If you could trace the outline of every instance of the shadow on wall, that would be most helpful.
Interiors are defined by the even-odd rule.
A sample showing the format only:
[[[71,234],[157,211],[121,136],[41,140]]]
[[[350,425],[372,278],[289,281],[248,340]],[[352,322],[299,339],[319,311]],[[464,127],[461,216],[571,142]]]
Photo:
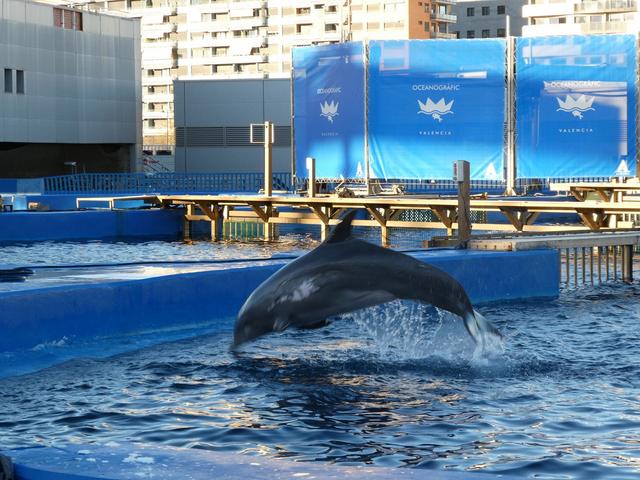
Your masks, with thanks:
[[[0,178],[32,178],[77,173],[127,172],[131,171],[134,164],[130,158],[130,144],[43,144],[21,143],[0,143]]]

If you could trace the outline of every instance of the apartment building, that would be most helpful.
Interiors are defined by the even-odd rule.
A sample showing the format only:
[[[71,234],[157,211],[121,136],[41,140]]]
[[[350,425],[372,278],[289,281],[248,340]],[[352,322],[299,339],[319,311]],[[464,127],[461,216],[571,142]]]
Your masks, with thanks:
[[[637,33],[640,29],[640,2],[633,0],[529,0],[527,5],[523,6],[523,14],[528,24],[523,27],[523,36],[586,34],[624,33]]]
[[[142,55],[143,132],[145,145],[174,143],[173,79],[286,78],[290,76],[292,47],[297,46],[355,40],[394,38],[456,38],[450,30],[456,19],[452,12],[456,0],[325,0],[178,0],[65,0],[92,10],[116,10],[141,19]]]
[[[527,0],[459,0],[452,10],[458,21],[453,28],[457,38],[487,38],[504,37],[508,35],[519,37],[522,33],[522,29],[526,22],[522,15],[522,7],[527,4]]]

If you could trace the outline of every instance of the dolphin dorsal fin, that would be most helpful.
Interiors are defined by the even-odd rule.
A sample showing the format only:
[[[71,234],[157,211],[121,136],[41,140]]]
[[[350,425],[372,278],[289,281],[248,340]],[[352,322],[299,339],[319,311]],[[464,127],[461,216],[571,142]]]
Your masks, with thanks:
[[[352,227],[351,223],[355,216],[356,212],[355,210],[351,210],[333,230],[325,242],[326,243],[336,243],[344,241],[350,238],[352,231]]]

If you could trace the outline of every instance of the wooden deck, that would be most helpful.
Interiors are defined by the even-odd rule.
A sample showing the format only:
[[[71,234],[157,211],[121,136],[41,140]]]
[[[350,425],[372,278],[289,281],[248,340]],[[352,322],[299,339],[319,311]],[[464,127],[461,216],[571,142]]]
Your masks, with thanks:
[[[370,219],[354,220],[353,225],[380,228],[383,244],[388,244],[388,228],[446,229],[450,236],[457,227],[457,215],[458,201],[457,197],[435,198],[418,196],[342,198],[334,196],[316,197],[240,195],[140,195],[142,196],[78,198],[78,206],[88,202],[105,202],[114,209],[119,201],[139,200],[167,208],[173,206],[185,206],[185,222],[200,221],[210,221],[212,239],[217,240],[221,221],[260,221],[266,224],[307,224],[321,226],[321,237],[325,239],[331,225],[337,224],[345,210],[354,209],[366,211]],[[471,198],[471,211],[500,212],[505,218],[507,223],[473,223],[474,230],[516,232],[589,231],[601,231],[610,229],[609,219],[624,214],[640,214],[640,202],[569,201],[485,199]],[[533,224],[541,213],[573,213],[578,215],[582,223],[573,225],[539,225]],[[408,210],[427,210],[433,212],[436,221],[408,221],[399,219],[401,213]],[[265,239],[271,239],[271,229],[265,228]]]
[[[589,193],[596,193],[603,201],[608,202],[615,200],[621,200],[621,198],[616,198],[617,194],[640,194],[640,183],[633,181],[629,182],[579,182],[557,183],[550,183],[550,190],[558,192],[568,192],[572,195],[579,201],[585,201]]]

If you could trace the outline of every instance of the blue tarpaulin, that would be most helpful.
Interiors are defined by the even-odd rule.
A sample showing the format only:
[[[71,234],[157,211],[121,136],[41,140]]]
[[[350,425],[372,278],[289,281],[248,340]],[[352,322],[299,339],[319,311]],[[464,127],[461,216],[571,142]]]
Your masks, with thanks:
[[[454,160],[469,160],[472,179],[503,180],[503,152],[505,113],[506,42],[502,39],[479,40],[373,41],[369,43],[368,92],[368,135],[371,178],[396,179],[451,179]]]
[[[635,170],[636,88],[636,40],[634,35],[594,35],[590,36],[574,36],[518,38],[516,45],[516,143],[517,177],[522,178],[595,177],[633,174]]]
[[[358,42],[298,48],[293,49],[294,131],[295,139],[296,177],[307,178],[308,174],[305,161],[306,157],[314,157],[316,161],[316,176],[321,179],[354,178],[366,178],[366,168],[364,157],[364,84],[363,44]]]

